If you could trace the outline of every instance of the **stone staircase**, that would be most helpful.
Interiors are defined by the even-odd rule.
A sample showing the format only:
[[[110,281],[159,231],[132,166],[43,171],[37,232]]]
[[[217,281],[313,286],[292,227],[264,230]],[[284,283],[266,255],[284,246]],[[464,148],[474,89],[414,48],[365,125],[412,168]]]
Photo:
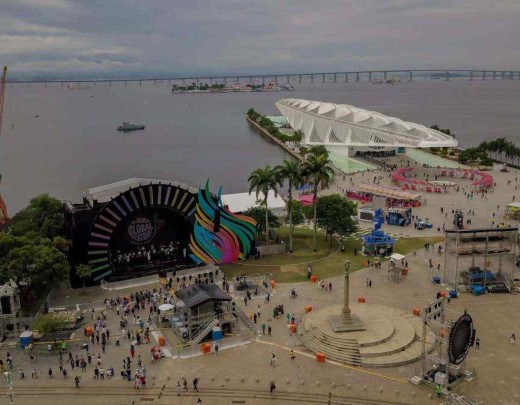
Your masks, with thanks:
[[[418,360],[422,357],[423,344],[422,339],[422,320],[414,315],[394,308],[389,308],[378,305],[370,305],[357,306],[357,312],[364,316],[366,331],[361,331],[338,333],[333,332],[325,320],[330,316],[331,310],[326,309],[312,313],[305,317],[303,323],[299,328],[299,336],[302,343],[311,351],[324,353],[327,359],[356,366],[371,367],[393,367],[411,363]],[[428,327],[426,337],[426,353],[432,352],[435,344],[435,335]]]
[[[328,359],[352,365],[361,366],[362,364],[360,352],[360,347],[357,340],[330,336],[323,333],[317,327],[300,335],[300,338],[305,345],[314,352],[323,352]]]

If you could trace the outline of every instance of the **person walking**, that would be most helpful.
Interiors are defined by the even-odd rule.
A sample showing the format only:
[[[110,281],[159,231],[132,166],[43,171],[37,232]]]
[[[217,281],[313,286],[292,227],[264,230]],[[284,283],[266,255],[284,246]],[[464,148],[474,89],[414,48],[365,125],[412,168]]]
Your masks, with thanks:
[[[130,349],[130,354],[133,359],[135,355],[135,349],[133,345],[134,344],[131,344]]]
[[[275,386],[274,380],[271,380],[269,390],[270,388],[270,394],[273,395],[275,394],[276,384]]]
[[[218,356],[219,354],[219,347],[217,341],[214,341],[213,344],[213,349],[215,356]]]
[[[480,339],[478,336],[475,342],[476,348],[477,349],[481,348],[480,347]]]
[[[277,359],[275,354],[273,353],[272,353],[270,361],[270,366],[275,367],[276,365],[276,363]]]
[[[80,380],[78,376],[76,375],[74,382],[75,380],[75,388],[79,388],[79,384]]]
[[[52,379],[53,372],[51,368],[49,368],[48,373],[50,379]]]
[[[272,329],[270,325],[268,327],[268,336],[271,337],[272,335]]]
[[[180,396],[181,388],[180,382],[178,380],[176,388],[177,394],[177,396]]]
[[[437,398],[440,398],[442,393],[442,388],[439,384],[435,384],[435,393]]]
[[[183,388],[184,392],[188,392],[188,384],[186,378],[183,377]]]
[[[197,405],[202,405],[202,401],[199,397],[196,404]]]
[[[199,392],[198,387],[198,380],[199,382],[198,378],[194,378],[192,384],[193,382],[193,391],[195,392]]]

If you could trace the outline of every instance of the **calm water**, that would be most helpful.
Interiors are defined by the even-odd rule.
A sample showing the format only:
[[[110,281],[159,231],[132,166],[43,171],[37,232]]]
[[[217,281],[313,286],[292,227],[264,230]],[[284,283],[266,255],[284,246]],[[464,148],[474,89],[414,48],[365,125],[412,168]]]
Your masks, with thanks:
[[[248,174],[254,169],[266,164],[275,165],[287,157],[285,153],[250,129],[245,120],[245,113],[250,106],[265,114],[278,114],[273,102],[282,97],[305,98],[346,103],[428,125],[435,124],[453,129],[462,146],[476,144],[485,139],[504,136],[520,143],[520,81],[479,81],[453,80],[449,82],[441,81],[405,82],[394,86],[363,83],[296,85],[296,91],[289,93],[243,93],[212,95],[170,95],[168,83],[153,85],[97,85],[89,91],[79,90],[69,91],[65,87],[21,86],[8,87],[0,152],[0,171],[3,175],[2,193],[12,214],[25,205],[31,197],[46,192],[62,199],[80,200],[84,189],[132,177],[180,180],[196,186],[210,177],[214,188],[222,183],[225,193],[246,191]],[[146,130],[125,134],[117,132],[116,127],[124,120],[146,124]]]

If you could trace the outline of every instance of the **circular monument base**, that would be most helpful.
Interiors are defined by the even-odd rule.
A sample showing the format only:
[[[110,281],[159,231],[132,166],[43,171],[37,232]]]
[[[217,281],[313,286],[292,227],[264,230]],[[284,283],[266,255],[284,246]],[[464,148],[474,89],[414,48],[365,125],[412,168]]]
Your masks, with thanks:
[[[302,342],[312,351],[325,353],[327,358],[333,360],[354,365],[377,367],[384,367],[397,366],[415,361],[421,357],[423,346],[421,342],[422,336],[422,322],[420,318],[395,308],[380,305],[366,304],[352,304],[350,308],[353,316],[363,325],[363,330],[339,331],[330,320],[342,318],[342,305],[333,306],[317,311],[313,311],[304,316],[301,327],[299,331]],[[435,337],[432,331],[427,328],[426,343],[426,351],[430,352],[433,348]]]

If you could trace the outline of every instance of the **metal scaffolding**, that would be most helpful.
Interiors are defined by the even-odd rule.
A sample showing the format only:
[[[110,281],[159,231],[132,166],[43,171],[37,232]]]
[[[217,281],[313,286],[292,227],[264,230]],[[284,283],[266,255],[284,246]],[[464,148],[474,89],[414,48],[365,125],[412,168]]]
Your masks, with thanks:
[[[518,270],[516,266],[516,258],[518,247],[518,228],[491,228],[487,229],[453,230],[446,230],[445,234],[444,265],[444,271],[443,282],[449,285],[455,290],[466,288],[473,291],[477,287],[481,287],[487,292],[510,292],[513,285],[515,274]]]

